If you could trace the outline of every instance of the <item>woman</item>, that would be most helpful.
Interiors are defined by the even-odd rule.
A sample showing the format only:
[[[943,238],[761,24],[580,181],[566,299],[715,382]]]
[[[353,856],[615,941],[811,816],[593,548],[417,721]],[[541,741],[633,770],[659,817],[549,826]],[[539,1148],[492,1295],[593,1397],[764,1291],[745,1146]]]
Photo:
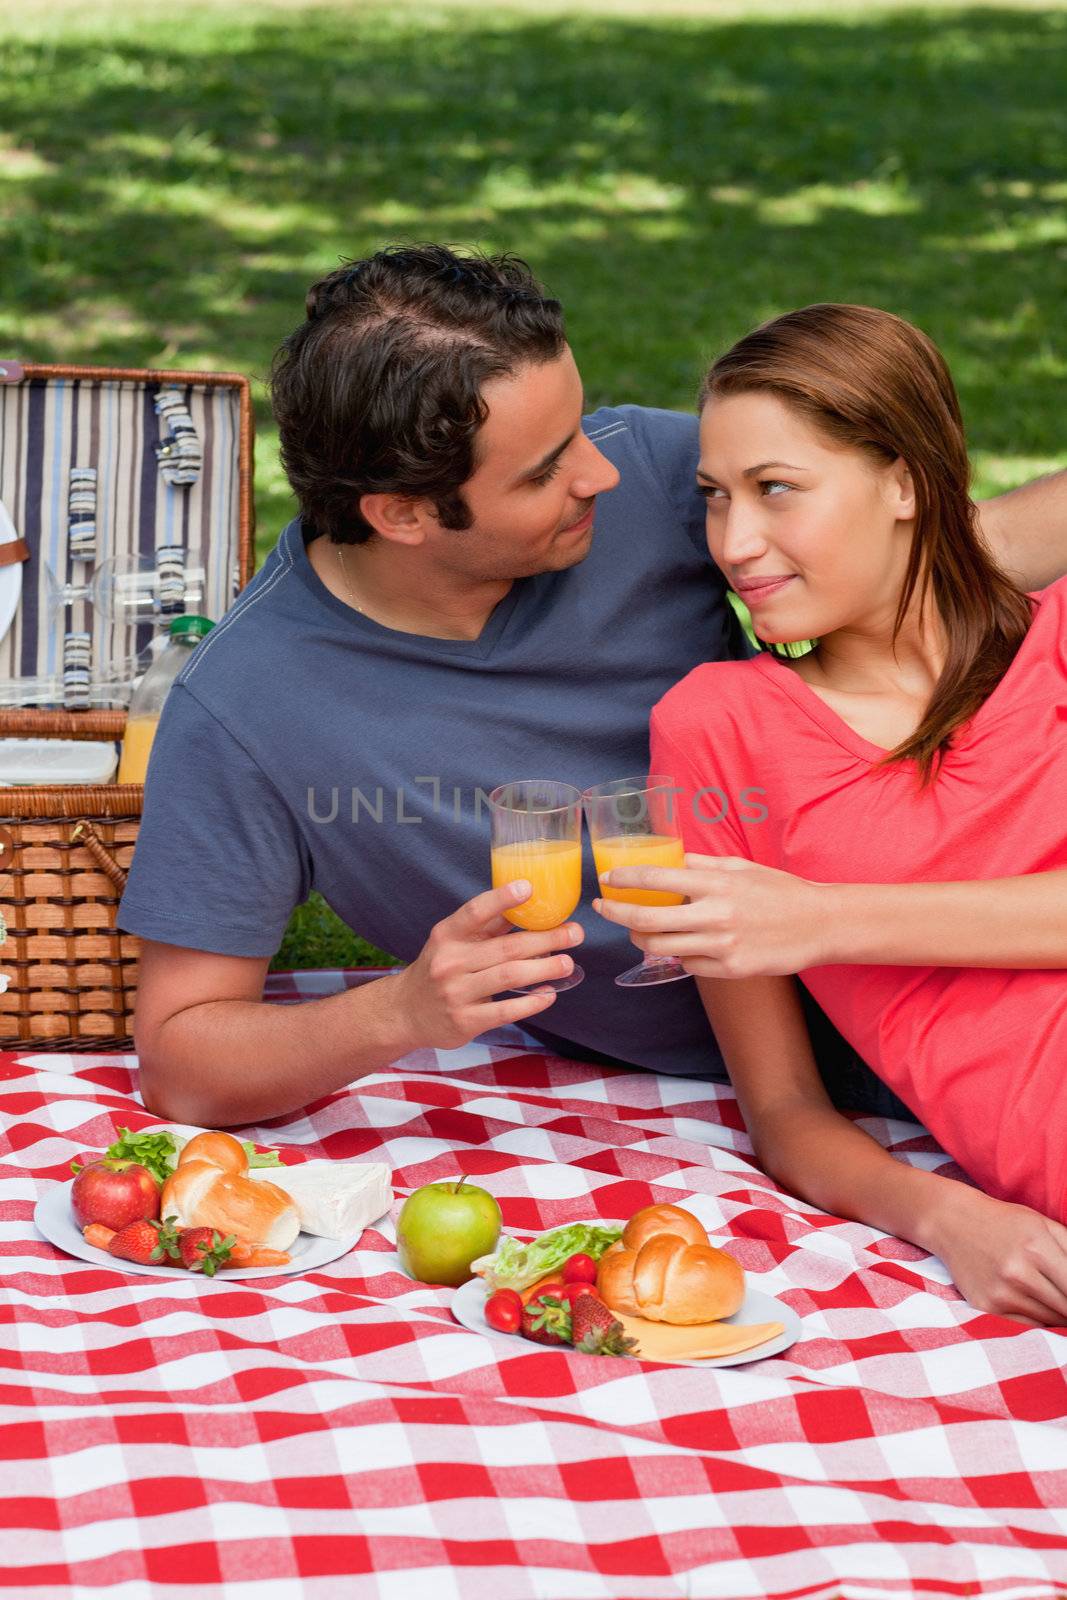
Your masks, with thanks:
[[[1040,1324],[1067,1325],[1067,790],[1067,578],[1029,597],[996,568],[977,535],[959,405],[945,362],[922,332],[886,312],[826,304],[783,316],[750,334],[711,367],[702,392],[701,465],[710,553],[750,610],[762,652],[750,661],[698,667],[653,710],[651,766],[678,784],[687,868],[614,872],[613,885],[659,887],[687,895],[688,905],[659,909],[596,901],[601,914],[634,930],[641,949],[678,955],[696,976],[760,1160],[781,1183],[817,1205],[911,1239],[940,1256],[971,1303]],[[832,1107],[820,1085],[792,973],[796,973],[833,1022],[981,1188],[902,1165]],[[808,655],[775,647],[816,638]]]

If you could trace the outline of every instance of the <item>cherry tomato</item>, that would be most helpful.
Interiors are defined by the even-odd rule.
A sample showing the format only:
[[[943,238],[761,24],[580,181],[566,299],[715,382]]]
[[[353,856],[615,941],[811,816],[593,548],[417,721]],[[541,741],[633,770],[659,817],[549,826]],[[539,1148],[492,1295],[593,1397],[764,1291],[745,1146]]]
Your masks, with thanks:
[[[582,1282],[595,1283],[597,1276],[597,1265],[588,1254],[576,1253],[567,1260],[562,1269],[562,1276],[565,1282],[570,1283]]]
[[[576,1300],[587,1295],[597,1296],[596,1284],[585,1281],[565,1282],[559,1292],[559,1297],[567,1306],[572,1306]]]
[[[484,1313],[489,1326],[498,1331],[506,1333],[518,1333],[522,1325],[523,1303],[519,1293],[510,1289],[502,1289],[493,1293],[485,1302]]]
[[[526,1304],[542,1296],[560,1297],[564,1286],[562,1280],[552,1280],[537,1287],[536,1292],[526,1291],[522,1297]]]

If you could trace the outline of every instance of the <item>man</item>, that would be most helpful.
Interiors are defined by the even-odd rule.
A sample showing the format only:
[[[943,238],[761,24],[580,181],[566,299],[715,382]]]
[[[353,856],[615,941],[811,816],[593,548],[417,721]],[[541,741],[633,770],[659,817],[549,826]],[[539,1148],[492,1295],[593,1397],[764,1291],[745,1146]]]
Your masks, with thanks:
[[[696,485],[697,419],[624,405],[582,419],[582,390],[557,302],[545,297],[523,263],[427,247],[393,249],[330,274],[309,292],[306,319],[278,351],[272,382],[284,463],[301,509],[250,586],[191,659],[168,699],[151,760],[142,830],[118,920],[144,940],[135,1031],[145,1103],[163,1117],[207,1125],[238,1124],[291,1111],[421,1046],[456,1047],[503,1021],[522,1021],[552,1048],[693,1076],[725,1075],[694,984],[679,983],[623,994],[612,983],[633,954],[625,936],[591,913],[592,872],[577,917],[553,933],[514,933],[502,914],[529,886],[489,890],[488,789],[511,779],[545,776],[580,786],[646,771],[648,714],[655,701],[698,662],[748,651],[732,622],[721,577],[708,558]],[[348,992],[288,1009],[262,1003],[263,979],[291,912],[314,886],[352,927],[405,960],[404,971]],[[1038,588],[1063,568],[1056,483],[1017,492],[983,508],[983,527],[1002,562]],[[818,1055],[839,1104],[870,1104],[871,1075],[811,1003],[807,1009]],[[537,987],[567,971],[579,941],[586,982],[558,996]]]

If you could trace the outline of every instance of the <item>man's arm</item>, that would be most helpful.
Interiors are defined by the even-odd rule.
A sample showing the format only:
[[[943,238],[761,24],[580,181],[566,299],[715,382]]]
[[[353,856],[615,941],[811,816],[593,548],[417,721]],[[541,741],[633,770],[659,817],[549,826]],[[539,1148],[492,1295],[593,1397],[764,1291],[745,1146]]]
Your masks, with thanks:
[[[224,956],[143,939],[134,1032],[140,1064],[142,1098],[147,1108],[163,1118],[212,1128],[243,1125],[297,1110],[420,1047],[456,1048],[491,1028],[533,1017],[555,1003],[555,991],[544,988],[496,1002],[491,997],[515,988],[543,985],[574,970],[570,956],[552,953],[575,946],[585,936],[577,923],[540,933],[515,933],[501,912],[529,897],[531,885],[521,882],[483,893],[435,926],[417,960],[397,973],[320,1000],[288,1005],[264,1002],[261,997],[269,958]]]
[[[1041,589],[1067,573],[1067,471],[1058,471],[989,500],[978,502],[981,530],[996,561],[1014,581],[1027,591]]]
[[[268,959],[221,956],[145,940],[142,945],[134,1036],[140,1064],[140,1090],[146,1108],[164,1119],[210,1127],[241,1126],[295,1110],[394,1060],[412,1048],[410,1033],[404,1033],[393,998],[396,977],[373,981],[342,994],[300,1004],[270,1004],[261,999]]]

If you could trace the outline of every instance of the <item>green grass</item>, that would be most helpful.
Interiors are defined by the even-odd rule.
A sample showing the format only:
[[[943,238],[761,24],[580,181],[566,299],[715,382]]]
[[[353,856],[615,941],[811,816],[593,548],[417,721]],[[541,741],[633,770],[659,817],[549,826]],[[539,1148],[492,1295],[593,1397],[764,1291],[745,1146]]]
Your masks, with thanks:
[[[958,378],[981,494],[1009,487],[1059,463],[1066,364],[1062,316],[1067,277],[1067,12],[1062,5],[866,5],[727,0],[593,0],[572,4],[246,4],[75,4],[29,0],[0,21],[0,353],[43,359],[237,368],[257,382],[259,559],[292,511],[262,384],[275,345],[301,316],[305,287],[324,270],[394,239],[435,238],[519,251],[563,300],[590,399],[690,407],[703,362],[761,318],[816,299],[881,304],[920,323],[942,346]],[[297,966],[376,959],[317,903],[298,912],[278,959]]]

